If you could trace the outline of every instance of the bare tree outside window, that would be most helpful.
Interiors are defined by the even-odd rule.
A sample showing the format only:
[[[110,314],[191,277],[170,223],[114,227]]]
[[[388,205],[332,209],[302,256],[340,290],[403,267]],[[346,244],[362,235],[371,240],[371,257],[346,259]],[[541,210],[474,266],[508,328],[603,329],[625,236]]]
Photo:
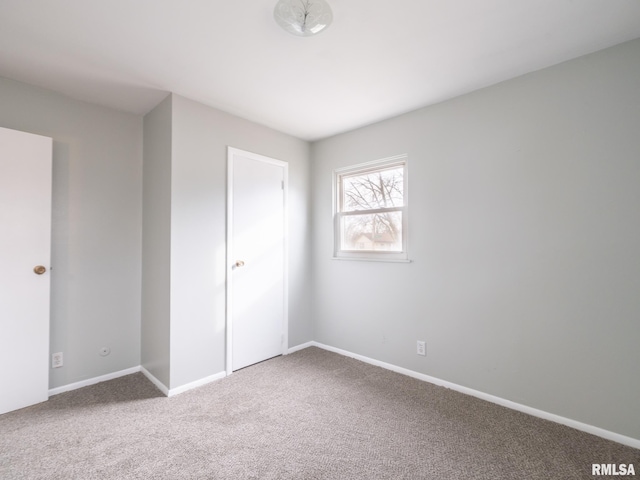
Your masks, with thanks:
[[[354,167],[343,173],[337,175],[338,201],[337,222],[336,226],[339,230],[337,251],[352,252],[403,252],[404,248],[403,236],[406,201],[405,183],[406,161],[396,161],[384,165],[368,166],[361,168]]]

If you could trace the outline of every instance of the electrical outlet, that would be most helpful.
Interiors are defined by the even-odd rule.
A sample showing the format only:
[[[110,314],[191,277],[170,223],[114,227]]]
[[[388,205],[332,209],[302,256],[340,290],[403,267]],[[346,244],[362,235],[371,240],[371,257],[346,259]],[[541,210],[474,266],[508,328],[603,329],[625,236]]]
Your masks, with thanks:
[[[57,353],[53,353],[52,356],[52,368],[59,368],[63,366],[63,355],[62,351]]]
[[[426,356],[426,342],[424,341],[417,341],[417,354],[422,356]]]

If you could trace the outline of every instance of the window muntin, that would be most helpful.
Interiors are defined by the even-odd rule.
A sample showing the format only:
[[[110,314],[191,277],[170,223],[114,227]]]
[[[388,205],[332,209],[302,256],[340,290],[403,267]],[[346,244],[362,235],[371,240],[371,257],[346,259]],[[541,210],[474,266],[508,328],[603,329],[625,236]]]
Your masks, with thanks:
[[[335,258],[342,258],[401,261],[407,260],[407,160],[405,155],[340,169],[334,172],[336,197],[335,206]]]

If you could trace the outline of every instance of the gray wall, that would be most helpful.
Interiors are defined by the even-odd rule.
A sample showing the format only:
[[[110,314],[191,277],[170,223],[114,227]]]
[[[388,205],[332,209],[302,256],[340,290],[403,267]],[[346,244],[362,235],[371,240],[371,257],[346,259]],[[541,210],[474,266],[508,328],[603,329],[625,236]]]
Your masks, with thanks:
[[[170,282],[165,281],[167,271],[164,266],[159,287],[156,278],[144,276],[144,292],[157,288],[158,295],[151,294],[142,302],[154,319],[149,317],[143,308],[143,366],[147,367],[146,348],[156,353],[152,357],[166,365],[166,341],[170,341],[169,382],[164,384],[172,389],[225,371],[226,182],[227,146],[232,146],[289,162],[290,184],[290,271],[289,342],[292,347],[313,339],[310,306],[310,243],[309,239],[310,209],[309,147],[308,143],[173,94],[164,104],[145,117],[145,170],[145,185],[153,172],[162,171],[162,187],[153,187],[161,203],[147,202],[147,190],[145,186],[145,249],[148,242],[158,241],[163,246],[148,255],[159,255],[161,263],[167,260],[168,200],[170,196]],[[146,219],[148,210],[150,215],[158,215],[160,228],[154,231]],[[146,332],[147,321],[151,326],[155,323],[166,333]],[[170,284],[170,302],[160,293]],[[170,188],[166,183],[167,169],[170,169]],[[170,141],[161,137],[170,130]],[[156,377],[164,383],[166,373],[162,368],[163,378]],[[150,148],[160,148],[148,153],[147,142]],[[166,123],[169,114],[171,118],[169,129]],[[163,238],[154,237],[156,232]]]
[[[141,364],[153,375],[165,385],[169,386],[170,372],[170,252],[171,228],[171,160],[172,102],[170,95],[144,117],[143,207],[142,234],[142,285],[141,330]]]
[[[55,93],[0,77],[0,126],[53,137],[53,211],[51,297],[51,352],[64,352],[64,367],[51,371],[50,384],[52,388],[136,366],[140,364],[140,286],[141,230],[142,118],[67,98]],[[99,349],[104,346],[111,347],[111,355],[104,357],[99,356]]]
[[[640,325],[640,80],[640,39],[528,75],[400,117],[315,143],[312,147],[315,309],[315,340],[327,344],[632,437],[640,439],[640,384],[638,380]],[[332,260],[332,169],[403,153],[409,156],[410,265]],[[416,356],[416,340],[427,341],[427,357]]]

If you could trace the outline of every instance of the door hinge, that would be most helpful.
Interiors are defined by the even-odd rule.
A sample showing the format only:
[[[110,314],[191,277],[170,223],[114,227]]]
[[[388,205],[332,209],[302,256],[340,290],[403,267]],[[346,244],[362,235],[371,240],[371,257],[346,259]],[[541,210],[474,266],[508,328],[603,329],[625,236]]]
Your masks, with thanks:
[[[281,183],[281,189],[284,190],[284,180],[282,180]]]

